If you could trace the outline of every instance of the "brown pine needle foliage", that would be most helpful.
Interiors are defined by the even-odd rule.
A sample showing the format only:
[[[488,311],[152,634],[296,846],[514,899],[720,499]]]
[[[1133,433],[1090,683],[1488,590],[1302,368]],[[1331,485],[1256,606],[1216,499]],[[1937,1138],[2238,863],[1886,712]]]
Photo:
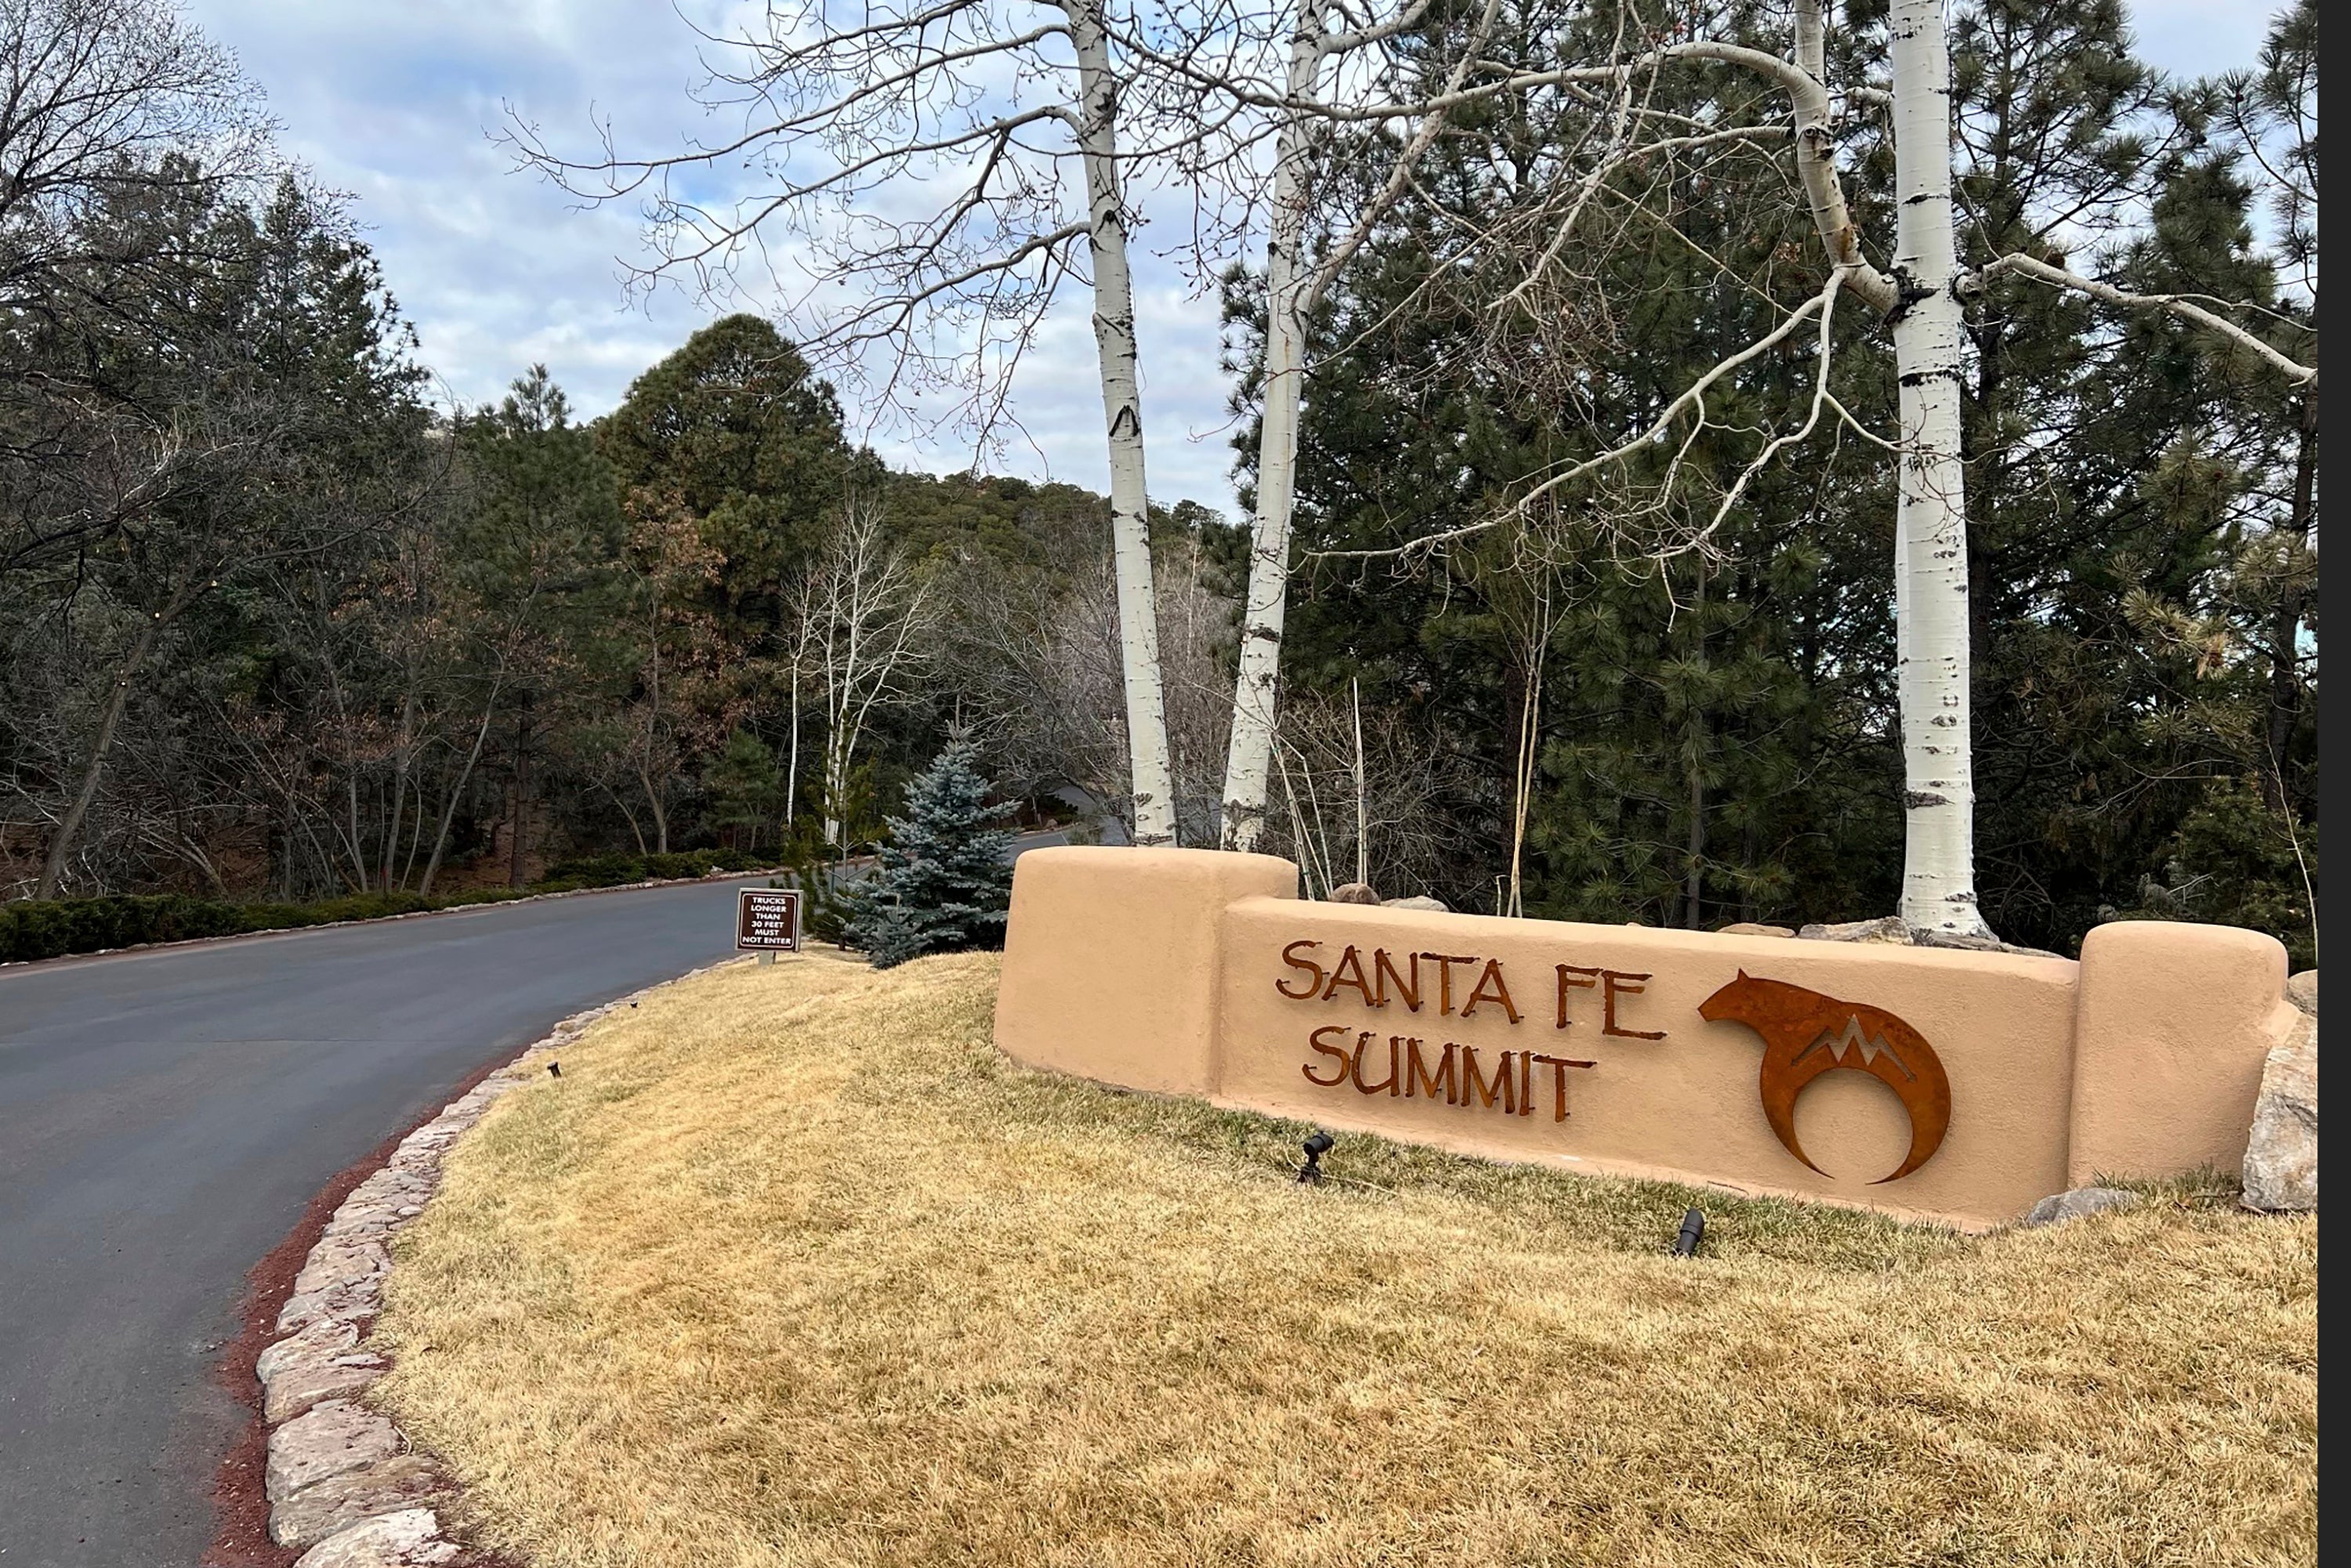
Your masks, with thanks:
[[[381,1335],[399,1354],[379,1396],[470,1483],[469,1515],[485,1538],[544,1565],[1211,1565],[2222,1564],[2312,1562],[2316,1545],[2315,1221],[2260,1219],[2175,1194],[2125,1216],[1977,1239],[1839,1212],[1707,1196],[1708,1256],[1689,1263],[1665,1255],[1688,1192],[1498,1166],[1348,1137],[1318,1190],[1291,1180],[1300,1126],[1036,1075],[999,1061],[988,1043],[996,960],[969,955],[876,973],[818,956],[723,970],[663,991],[564,1051],[565,1071],[510,1095],[452,1158],[445,1191],[405,1238]]]

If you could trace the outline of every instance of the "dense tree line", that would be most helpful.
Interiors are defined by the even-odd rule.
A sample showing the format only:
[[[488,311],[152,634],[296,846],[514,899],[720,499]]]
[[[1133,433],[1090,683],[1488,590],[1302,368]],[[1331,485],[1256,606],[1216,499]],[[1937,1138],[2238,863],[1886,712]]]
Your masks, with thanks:
[[[705,848],[842,852],[874,837],[902,783],[955,732],[984,733],[1016,793],[1071,789],[1117,811],[1124,782],[1114,643],[1101,676],[1105,504],[1070,486],[895,475],[846,441],[833,393],[766,321],[721,319],[642,377],[611,415],[583,424],[542,368],[527,370],[497,406],[441,414],[427,405],[413,340],[348,212],[276,155],[256,89],[171,7],[126,0],[27,0],[0,12],[10,114],[0,118],[0,883],[8,898],[158,890],[283,900],[528,882],[562,857]],[[1160,521],[1177,572],[1213,526],[1188,511]]]
[[[1556,131],[1497,110],[1430,153],[1409,195],[1342,277],[1311,329],[1287,676],[1292,689],[1339,695],[1353,682],[1420,736],[1415,754],[1456,758],[1446,863],[1398,869],[1472,906],[1682,925],[1833,919],[1891,905],[1901,858],[1901,763],[1894,734],[1890,453],[1834,427],[1758,474],[1701,549],[1658,548],[1695,537],[1778,410],[1805,406],[1820,361],[1761,359],[1710,388],[1710,417],[1688,447],[1665,441],[1432,560],[1354,558],[1489,518],[1525,478],[1642,430],[1679,391],[1779,319],[1772,280],[1819,287],[1807,214],[1771,182],[1674,166],[1623,170],[1593,194],[1619,227],[1570,290],[1528,298],[1520,273],[1447,265],[1452,235],[1500,227]],[[2187,323],[1998,276],[1970,307],[1963,387],[1980,876],[1989,922],[2007,940],[2070,950],[2091,923],[2134,912],[2252,924],[2312,956],[2317,836],[2315,598],[2316,397],[2251,355],[2218,352]],[[2145,294],[2254,301],[2305,357],[2315,332],[2314,152],[2294,129],[2315,106],[2315,10],[2289,12],[2252,78],[2168,82],[2135,57],[2113,0],[1985,0],[1957,10],[1953,41],[1962,246],[1976,259],[2017,246],[2080,252],[2099,276]],[[1864,431],[1895,425],[1882,351],[1847,328],[1824,383]],[[1649,102],[1690,126],[1756,120],[1750,84],[1691,77]],[[1892,198],[1886,138],[1862,124],[1847,193],[1863,217]],[[1258,292],[1239,278],[1232,294],[1237,367],[1254,374],[1262,330]],[[1772,48],[1773,12],[1708,9],[1708,19]],[[1884,11],[1848,8],[1856,52]]]
[[[852,440],[838,392],[769,321],[726,315],[643,373],[612,413],[583,423],[542,368],[526,367],[496,407],[435,413],[409,330],[346,210],[277,161],[250,88],[168,8],[27,0],[1,8],[18,113],[0,143],[0,894],[180,891],[279,900],[526,883],[562,858],[726,847],[798,860],[874,842],[918,770],[958,737],[1008,797],[1131,820],[1132,562],[1114,562],[1110,502],[1070,486],[895,473]],[[1303,233],[1307,264],[1334,263],[1305,323],[1290,601],[1262,844],[1300,861],[1311,893],[1357,878],[1473,909],[1689,925],[1852,917],[1893,906],[1904,837],[1893,575],[1895,378],[1860,311],[1835,318],[1833,356],[1759,356],[1712,383],[1699,427],[1518,507],[1528,479],[1629,439],[1826,273],[1766,137],[1732,164],[1671,159],[1613,170],[1584,198],[1610,239],[1575,253],[1572,284],[1459,259],[1460,233],[1550,232],[1535,172],[1576,133],[1576,105],[1500,99],[1451,119],[1361,234]],[[2068,950],[2096,920],[2131,913],[2242,922],[2315,952],[2317,393],[2180,320],[1990,271],[1969,306],[1962,387],[1980,896],[2001,937]],[[2115,0],[1973,0],[1951,27],[1963,259],[2047,253],[2137,294],[2257,301],[2295,353],[2315,334],[2315,256],[2314,10],[2289,12],[2252,78],[2172,83],[2137,61]],[[1249,541],[1243,531],[1191,504],[1147,513],[1174,829],[1183,843],[1218,842]],[[1397,49],[1440,74],[1473,24],[1482,48],[1574,58],[1606,9],[1429,5]],[[1267,292],[1236,271],[1228,296],[1244,506],[1253,506]],[[1692,125],[1767,127],[1776,110],[1750,81],[1698,74],[1658,84],[1643,112]],[[1397,167],[1399,131],[1339,122],[1317,131],[1318,202]],[[1865,227],[1896,200],[1887,128],[1860,112],[1845,131],[1846,195]],[[1698,7],[1675,25],[1782,48],[1784,13],[1748,5]],[[1736,482],[1786,411],[1828,396],[1844,414]],[[1831,73],[1865,80],[1882,6],[1848,6]],[[68,136],[92,94],[115,108]]]
[[[897,475],[845,442],[831,392],[764,320],[722,319],[646,373],[611,416],[582,424],[541,367],[525,373],[497,406],[438,421],[415,399],[416,371],[362,250],[332,241],[334,300],[305,300],[299,319],[343,308],[329,364],[376,366],[362,392],[305,411],[350,444],[349,465],[246,479],[239,500],[272,508],[239,536],[241,554],[196,557],[202,585],[156,581],[130,554],[119,579],[68,556],[7,579],[7,848],[14,893],[28,894],[62,841],[55,893],[166,888],[287,898],[531,881],[551,862],[611,850],[648,855],[715,845],[791,859],[872,842],[904,781],[954,734],[986,735],[998,774],[1016,793],[1122,810],[1123,753],[1102,499],[1067,486]],[[1159,520],[1175,580],[1217,537],[1215,520],[1184,508]],[[1213,685],[1214,655],[1202,634],[1198,684]]]

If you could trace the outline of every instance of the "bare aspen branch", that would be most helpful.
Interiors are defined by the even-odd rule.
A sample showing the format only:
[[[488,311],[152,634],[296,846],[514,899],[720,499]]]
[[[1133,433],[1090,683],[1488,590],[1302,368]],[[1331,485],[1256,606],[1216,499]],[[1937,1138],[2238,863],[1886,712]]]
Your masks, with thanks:
[[[2283,373],[2294,385],[2316,388],[2319,373],[2315,365],[2303,365],[2251,331],[2184,295],[2140,293],[2080,276],[2060,267],[2019,254],[2011,254],[1988,264],[1977,277],[1981,283],[2003,273],[2012,273],[2126,308],[2164,311],[2193,323],[2235,347],[2249,351]]]
[[[1834,271],[1821,290],[1787,315],[1777,327],[1736,353],[1719,361],[1678,393],[1649,425],[1626,441],[1547,476],[1519,498],[1508,512],[1394,546],[1376,549],[1313,552],[1315,559],[1408,559],[1428,553],[1452,542],[1488,532],[1510,516],[1525,516],[1535,501],[1576,480],[1631,456],[1666,434],[1685,412],[1702,413],[1706,392],[1725,377],[1786,340],[1802,324],[1817,314],[1826,314],[1837,291],[1844,285],[1844,271]],[[1687,437],[1678,450],[1687,452]]]

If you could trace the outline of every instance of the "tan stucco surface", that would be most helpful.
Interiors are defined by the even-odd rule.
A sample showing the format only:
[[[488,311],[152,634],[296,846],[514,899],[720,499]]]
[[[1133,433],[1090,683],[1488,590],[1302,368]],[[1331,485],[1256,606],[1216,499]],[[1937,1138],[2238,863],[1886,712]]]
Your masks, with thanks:
[[[1392,910],[1258,899],[1236,906],[1226,926],[1222,1097],[1240,1103],[1521,1160],[1660,1174],[1966,1217],[2011,1213],[2064,1186],[2069,1068],[2063,1044],[2074,1014],[2073,964],[2055,960]],[[1935,1157],[1900,1182],[1872,1187],[1901,1163],[1909,1124],[1892,1091],[1858,1072],[1830,1073],[1798,1100],[1798,1129],[1806,1150],[1831,1176],[1813,1173],[1778,1143],[1763,1116],[1757,1081],[1765,1041],[1750,1027],[1700,1019],[1698,1005],[1744,970],[1898,1014],[1933,1044],[1950,1080],[1955,1116]],[[1316,1086],[1301,1069],[1334,1075],[1308,1044],[1314,1028],[1376,1030],[1370,1082],[1384,1077],[1386,1039],[1392,1032],[1477,1048],[1484,1062],[1523,1050],[1596,1062],[1567,1072],[1567,1121],[1555,1121],[1558,1070],[1541,1065],[1531,1115],[1396,1095]],[[1333,960],[1348,946],[1498,958],[1522,1018],[1516,1025],[1490,1004],[1468,1018],[1440,1016],[1441,998],[1425,996],[1416,1015],[1391,988],[1387,1008],[1367,1008],[1351,988],[1324,1001],[1295,1001],[1279,993],[1284,945],[1317,937]],[[1650,975],[1639,994],[1620,997],[1618,1026],[1666,1032],[1656,1040],[1603,1035],[1603,997],[1572,986],[1567,1030],[1557,1028],[1555,965]]]
[[[1179,850],[1069,846],[1029,851],[1017,862],[998,1011],[998,1044],[1019,1060],[1121,1085],[1165,1092],[1208,1093],[1214,1086],[1217,956],[1224,910],[1236,900],[1294,889],[1296,867],[1280,858]]]
[[[2267,936],[2227,928],[2142,923],[2099,927],[2080,963],[2051,958],[1523,920],[1297,900],[1290,862],[1196,851],[1071,848],[1032,851],[1019,860],[996,1025],[998,1046],[1018,1060],[1129,1087],[1186,1094],[1493,1157],[1855,1203],[1977,1226],[2002,1222],[2093,1168],[2108,1175],[2158,1175],[2239,1158],[2284,979],[2283,950]],[[1765,1040],[1746,1024],[1702,1019],[1699,1005],[1743,972],[1900,1019],[1932,1048],[1949,1081],[1950,1130],[1932,1156],[1907,1176],[1880,1183],[1908,1150],[1912,1122],[1892,1088],[1862,1071],[1828,1071],[1796,1099],[1795,1130],[1817,1173],[1781,1145],[1766,1118],[1758,1081]],[[1450,1043],[1457,1088],[1474,1051],[1484,1092],[1433,1097],[1419,1092]],[[1485,1103],[1506,1051],[1513,1061],[1512,1089]],[[1616,1034],[1607,1032],[1606,973],[1614,973]],[[1570,966],[1566,1028],[1560,1027],[1561,966]],[[1412,1039],[1420,1040],[1424,1079],[1410,1075]],[[1404,1086],[1386,1083],[1392,1037]],[[1593,1066],[1521,1060],[1529,1052]]]
[[[2069,1167],[2073,1186],[2096,1178],[2160,1174],[2207,1166],[2234,1175],[2244,1154],[2267,1046],[2292,1027],[2295,1009],[2282,998],[2288,961],[2282,945],[2262,934],[2236,928],[2160,922],[2115,922],[2093,929],[2084,942]],[[2249,1038],[2263,1040],[2262,1054],[2249,1054]]]

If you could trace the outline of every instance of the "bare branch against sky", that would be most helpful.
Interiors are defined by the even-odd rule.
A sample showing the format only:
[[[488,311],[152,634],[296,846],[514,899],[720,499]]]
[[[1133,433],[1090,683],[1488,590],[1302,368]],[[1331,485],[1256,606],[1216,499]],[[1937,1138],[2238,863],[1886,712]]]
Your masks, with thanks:
[[[507,104],[572,142],[606,119],[641,147],[708,131],[687,90],[704,78],[695,25],[714,32],[739,9],[713,0],[684,0],[678,9],[631,0],[572,0],[552,6],[485,6],[455,0],[407,0],[397,6],[319,5],[311,0],[189,0],[189,16],[266,87],[287,148],[331,185],[346,190],[450,400],[491,403],[523,368],[543,361],[586,415],[613,407],[632,378],[706,319],[709,308],[674,290],[632,305],[622,284],[623,261],[643,258],[637,214],[624,206],[583,212],[532,177],[515,175],[489,136]],[[1190,207],[1171,200],[1161,209],[1146,200],[1136,255],[1137,310],[1154,338],[1145,396],[1155,409],[1154,494],[1233,510],[1226,381],[1219,369],[1217,308],[1157,253],[1191,237]],[[1092,338],[1081,307],[1048,320],[1013,392],[1036,446],[1007,451],[1004,469],[1104,487]],[[2147,58],[2168,70],[2199,73],[2253,64],[2270,8],[2219,6],[2203,0],[2137,0],[2129,6]],[[881,444],[892,462],[945,472],[966,465],[968,450],[947,440]]]

